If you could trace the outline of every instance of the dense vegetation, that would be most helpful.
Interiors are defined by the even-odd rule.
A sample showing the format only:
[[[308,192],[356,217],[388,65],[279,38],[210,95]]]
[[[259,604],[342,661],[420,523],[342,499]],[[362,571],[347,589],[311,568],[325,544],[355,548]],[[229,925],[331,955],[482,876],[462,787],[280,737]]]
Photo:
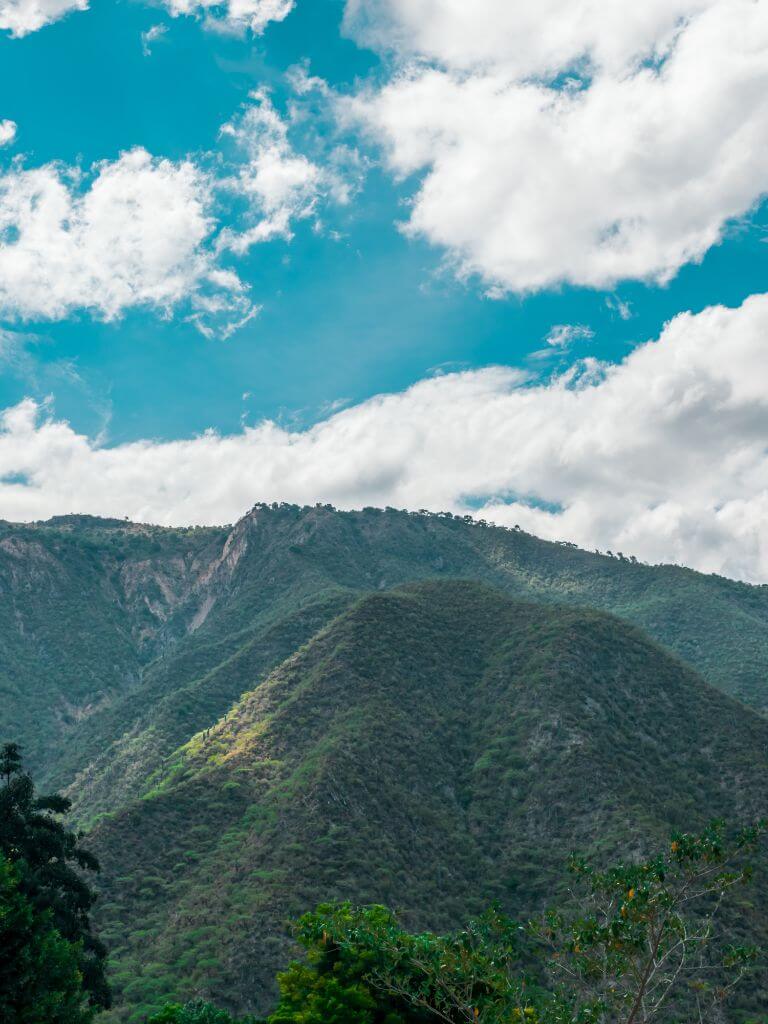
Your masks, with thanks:
[[[767,722],[709,686],[633,628],[600,613],[519,602],[478,584],[442,582],[369,596],[342,613],[213,726],[190,739],[147,783],[141,799],[100,822],[91,840],[106,865],[99,921],[113,952],[117,1020],[139,1021],[169,998],[209,997],[232,1013],[264,1012],[274,999],[274,974],[291,950],[283,923],[323,899],[386,904],[401,909],[405,926],[448,931],[496,898],[511,913],[527,916],[543,906],[562,884],[562,864],[575,846],[604,857],[628,848],[641,849],[669,831],[719,815],[749,819],[765,813]],[[744,924],[763,938],[768,923],[746,894],[737,901]]]
[[[61,788],[84,771],[82,814],[87,817],[135,794],[137,784],[191,734],[210,725],[239,697],[339,610],[339,603],[365,593],[432,577],[479,579],[526,599],[574,603],[612,612],[641,627],[696,668],[709,682],[761,708],[768,707],[768,590],[669,566],[645,566],[623,556],[600,555],[455,517],[377,510],[343,513],[327,507],[259,506],[233,528],[166,529],[73,515],[27,526],[0,523],[0,695],[3,733],[21,743],[42,784]]]
[[[766,813],[768,721],[735,699],[768,708],[768,589],[598,554],[447,516],[372,510],[343,514],[326,507],[259,506],[232,529],[169,530],[74,516],[24,527],[0,524],[0,697],[2,734],[21,739],[43,786],[64,789],[104,868],[96,914],[100,933],[110,946],[115,1005],[103,1022],[142,1022],[173,999],[185,1014],[206,1013],[205,1000],[236,1016],[267,1012],[276,995],[274,975],[295,948],[284,922],[325,899],[390,905],[400,911],[403,928],[446,934],[494,900],[517,917],[535,914],[563,887],[561,864],[574,846],[600,857],[642,852],[672,828],[698,827],[714,815],[748,820]],[[756,902],[745,892],[735,899],[741,926],[763,940],[768,934],[759,885]],[[755,1012],[768,997],[758,984],[747,991],[745,1006]]]
[[[675,834],[667,850],[644,862],[620,863],[600,872],[575,856],[570,865],[578,884],[566,910],[552,910],[523,927],[494,907],[459,931],[447,935],[409,934],[385,907],[322,906],[299,920],[296,936],[308,955],[279,976],[281,997],[268,1024],[426,1024],[442,1020],[446,1024],[508,1024],[526,1020],[533,1024],[652,1024],[657,1021],[717,1021],[739,984],[765,969],[756,946],[733,944],[717,932],[716,917],[730,891],[750,880],[752,867],[744,858],[756,850],[763,826],[745,828],[728,841],[723,823],[714,822],[699,835]]]
[[[88,1024],[97,1009],[110,1007],[110,992],[104,975],[106,948],[92,933],[89,916],[95,897],[83,876],[86,871],[98,871],[98,863],[93,855],[81,847],[78,836],[66,828],[59,817],[69,809],[69,801],[58,795],[36,797],[31,777],[23,771],[20,752],[16,744],[6,744],[0,751],[0,938],[0,1017],[4,1024]]]
[[[684,1020],[719,1024],[740,985],[754,990],[766,968],[759,947],[735,940],[734,927],[722,926],[722,909],[736,890],[752,880],[752,862],[766,828],[762,822],[728,834],[724,822],[714,821],[699,834],[675,833],[665,849],[645,861],[630,858],[598,871],[582,857],[571,856],[570,871],[574,880],[563,907],[546,911],[527,923],[518,923],[495,905],[460,929],[446,934],[410,933],[386,907],[323,904],[294,923],[294,935],[305,954],[278,975],[279,1000],[268,1018],[238,1017],[203,999],[167,1004],[146,1019],[147,1024],[471,1024],[667,1024]],[[85,1003],[86,988],[78,959],[79,947],[64,940],[47,909],[41,913],[21,891],[22,874],[0,855],[0,1009],[7,1024],[91,1024],[95,1002]]]

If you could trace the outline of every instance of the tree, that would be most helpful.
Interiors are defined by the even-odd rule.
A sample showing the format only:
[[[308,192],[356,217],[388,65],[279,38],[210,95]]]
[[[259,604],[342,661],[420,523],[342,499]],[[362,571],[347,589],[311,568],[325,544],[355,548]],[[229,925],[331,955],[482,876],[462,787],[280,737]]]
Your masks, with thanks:
[[[296,924],[295,937],[307,953],[307,962],[295,961],[278,977],[280,1000],[277,1008],[269,1019],[269,1024],[416,1024],[426,1019],[418,1009],[378,987],[372,979],[389,968],[389,942],[391,934],[403,934],[391,913],[382,906],[358,910],[346,903],[339,906],[326,904],[303,916]]]
[[[698,1021],[720,1019],[718,1009],[757,963],[759,951],[756,947],[731,942],[717,931],[717,918],[730,891],[749,881],[753,870],[747,858],[755,852],[765,826],[745,828],[728,838],[724,822],[714,821],[699,835],[675,833],[666,851],[643,863],[617,865],[600,873],[579,857],[572,857],[570,868],[579,883],[575,896],[582,907],[575,913],[552,912],[533,931],[549,949],[549,978],[566,986],[583,1005],[590,1004],[599,1010],[599,1019],[627,1024],[651,1024],[664,1014],[676,1020],[692,1000]]]
[[[256,1017],[234,1018],[228,1013],[202,1000],[194,1000],[183,1005],[179,1004],[168,1004],[158,1013],[149,1018],[148,1024],[260,1024]]]
[[[380,906],[357,908],[345,903],[322,905],[299,920],[296,932],[298,940],[309,952],[309,964],[295,963],[279,980],[283,999],[269,1024],[319,1024],[323,1021],[395,1022],[461,1024],[509,1022],[517,1009],[528,1021],[533,1007],[555,1009],[561,1002],[525,974],[522,961],[526,932],[494,906],[460,931],[446,935],[408,933],[388,909]],[[328,993],[333,997],[335,1016],[328,1016]],[[340,1003],[350,1014],[343,1017],[335,1007]]]
[[[96,897],[82,875],[87,871],[96,872],[100,869],[96,858],[80,846],[81,835],[66,828],[60,817],[70,809],[70,801],[59,794],[36,797],[32,780],[23,769],[20,748],[10,742],[0,749],[0,851],[15,869],[19,893],[28,901],[35,915],[46,915],[53,929],[75,951],[82,989],[91,1007],[106,1008],[110,1005],[110,994],[105,975],[106,948],[91,932],[90,913]]]
[[[617,865],[601,873],[576,856],[570,866],[578,885],[566,910],[548,912],[543,919],[521,928],[495,907],[454,935],[408,934],[386,908],[324,905],[298,921],[297,939],[309,952],[309,963],[294,963],[280,979],[282,1002],[269,1024],[345,1024],[352,1021],[368,1024],[384,1020],[479,1024],[653,1024],[662,1020],[720,1020],[720,1006],[758,962],[757,948],[729,942],[716,928],[718,914],[729,892],[752,877],[748,858],[756,849],[764,826],[745,829],[728,838],[723,823],[715,822],[699,835],[675,834],[666,850],[648,861]]]
[[[89,1024],[95,1011],[87,1005],[79,965],[79,949],[61,937],[52,924],[50,911],[39,912],[20,890],[18,870],[0,855],[0,1019],[5,1024]]]

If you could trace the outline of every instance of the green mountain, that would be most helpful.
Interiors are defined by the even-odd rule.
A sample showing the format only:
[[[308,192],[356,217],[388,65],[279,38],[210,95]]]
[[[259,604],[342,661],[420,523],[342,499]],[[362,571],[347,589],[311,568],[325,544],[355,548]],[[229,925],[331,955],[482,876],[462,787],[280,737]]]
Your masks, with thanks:
[[[0,524],[0,694],[3,732],[20,740],[41,784],[67,786],[77,777],[82,817],[115,809],[115,803],[134,796],[143,779],[193,733],[210,725],[272,668],[356,596],[427,578],[473,578],[530,600],[573,604],[606,610],[638,626],[693,666],[712,684],[762,710],[768,707],[768,587],[755,587],[673,566],[650,566],[539,540],[522,532],[490,527],[453,517],[377,510],[344,513],[325,507],[259,506],[232,528],[178,530],[73,516],[27,526]]]
[[[732,819],[764,811],[768,720],[768,590],[671,566],[649,566],[454,517],[370,509],[351,513],[283,505],[257,507],[232,528],[169,529],[74,516],[28,525],[0,524],[0,737],[20,742],[40,788],[66,788],[104,864],[101,924],[113,948],[118,1004],[110,1019],[136,1021],[168,995],[209,994],[235,1011],[268,1005],[274,971],[289,953],[284,920],[326,897],[344,896],[399,905],[411,925],[448,928],[496,896],[517,913],[541,905],[562,876],[563,859],[573,846],[608,851],[722,814]]]
[[[166,998],[202,994],[235,1011],[263,1009],[271,1003],[273,974],[290,953],[283,922],[325,898],[383,902],[404,910],[408,924],[440,929],[454,926],[495,897],[518,914],[532,911],[554,897],[568,852],[575,847],[607,855],[657,839],[673,827],[698,825],[715,814],[748,818],[766,811],[768,721],[713,688],[631,626],[603,613],[522,602],[483,585],[450,581],[419,584],[358,600],[285,661],[214,726],[192,737],[146,785],[140,799],[99,824],[90,839],[106,868],[101,915],[103,934],[113,948],[118,1006],[109,1019],[136,1021]],[[768,921],[744,901],[738,912],[765,936]],[[753,992],[756,1007],[768,994]]]
[[[22,526],[0,523],[0,704],[3,710],[0,725],[3,735],[15,737],[24,745],[27,762],[39,771],[57,760],[90,717],[113,705],[140,684],[145,667],[162,652],[171,639],[173,612],[187,599],[203,571],[219,557],[228,531],[166,530],[88,517],[61,517],[40,525]]]

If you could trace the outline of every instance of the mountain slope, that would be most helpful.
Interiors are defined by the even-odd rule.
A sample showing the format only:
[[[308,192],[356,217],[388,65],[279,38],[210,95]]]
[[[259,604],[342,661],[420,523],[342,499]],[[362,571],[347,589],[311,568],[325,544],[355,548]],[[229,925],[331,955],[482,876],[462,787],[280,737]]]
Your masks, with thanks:
[[[763,710],[768,704],[768,587],[754,587],[669,566],[647,566],[541,541],[521,532],[490,527],[453,517],[377,510],[343,513],[326,507],[258,506],[231,529],[172,530],[83,517],[67,517],[29,526],[0,525],[0,689],[2,734],[21,741],[42,785],[65,787],[77,780],[78,813],[84,822],[130,798],[181,742],[198,730],[209,727],[276,664],[356,595],[433,577],[477,579],[529,599],[606,609],[641,627],[695,667],[710,682]]]
[[[136,1021],[166,997],[203,993],[238,1011],[268,1005],[273,974],[288,953],[282,922],[322,899],[347,897],[399,906],[412,925],[448,928],[495,896],[519,913],[550,899],[570,848],[607,852],[663,834],[672,826],[692,826],[715,814],[746,818],[766,810],[768,722],[717,691],[630,626],[598,612],[521,602],[479,584],[441,581],[365,597],[343,612],[234,707],[219,723],[190,739],[145,786],[141,799],[101,823],[90,838],[106,867],[101,923],[114,951],[118,1006],[111,1019]]]
[[[226,533],[219,531],[165,530],[85,517],[63,517],[43,527],[0,524],[0,704],[3,708],[0,731],[24,745],[28,762],[39,768],[62,748],[93,713],[114,703],[138,683],[144,666],[161,652],[167,640],[168,622],[189,591],[201,569],[214,558]]]

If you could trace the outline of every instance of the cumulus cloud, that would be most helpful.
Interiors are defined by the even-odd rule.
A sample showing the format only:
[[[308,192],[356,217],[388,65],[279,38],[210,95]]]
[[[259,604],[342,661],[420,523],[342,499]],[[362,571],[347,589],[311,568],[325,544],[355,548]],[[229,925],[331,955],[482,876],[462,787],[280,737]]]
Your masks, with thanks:
[[[292,221],[310,216],[315,209],[321,189],[325,184],[325,174],[318,165],[293,149],[288,137],[288,124],[279,115],[267,94],[256,90],[251,94],[249,103],[238,117],[221,128],[222,135],[232,141],[244,158],[230,184],[233,189],[249,201],[250,224],[243,230],[228,230],[222,234],[221,246],[242,253],[255,243],[280,236],[290,238]]]
[[[17,131],[17,126],[15,122],[8,119],[0,120],[0,146],[8,145],[12,143],[15,139]]]
[[[88,8],[88,0],[0,0],[0,31],[8,31],[12,37],[20,38],[43,27],[48,24],[59,20],[72,11],[82,11]]]
[[[114,319],[130,306],[147,305],[166,312],[191,295],[210,302],[210,292],[231,297],[243,291],[238,279],[217,280],[212,257],[204,246],[215,225],[210,214],[212,184],[207,176],[190,161],[173,162],[155,158],[138,147],[113,161],[97,165],[92,180],[83,189],[75,171],[51,163],[31,170],[17,165],[0,178],[0,312],[21,319],[55,319],[69,315],[74,309],[88,309],[107,319]]]
[[[453,69],[465,71],[501,64],[516,78],[555,74],[580,62],[620,71],[630,62],[651,53],[663,54],[672,44],[686,18],[717,5],[721,0],[647,0],[641,5],[628,5],[618,0],[540,0],[535,6],[522,0],[476,0],[471,4],[456,0],[347,0],[344,21],[345,29],[365,44],[411,56],[435,60]]]
[[[294,7],[294,0],[225,0],[224,4],[221,0],[165,0],[167,8],[173,16],[184,15],[192,15],[203,17],[207,26],[218,31],[240,33],[249,30],[255,34],[261,34],[271,21],[279,22],[284,20]]]
[[[404,229],[441,247],[460,276],[479,276],[492,291],[528,292],[564,283],[606,288],[625,278],[666,282],[686,263],[697,261],[721,239],[727,222],[744,214],[768,191],[768,151],[762,143],[768,132],[768,6],[749,0],[654,0],[633,10],[616,0],[548,0],[533,7],[522,0],[479,0],[474,5],[442,0],[360,0],[348,3],[347,26],[360,38],[395,51],[394,75],[382,88],[370,87],[339,103],[342,118],[363,126],[384,148],[387,164],[398,177],[421,176]]]
[[[259,312],[239,274],[224,262],[229,251],[242,255],[254,243],[291,237],[293,222],[313,214],[320,200],[334,192],[335,178],[290,146],[287,127],[265,94],[252,97],[235,120],[223,127],[222,135],[232,141],[231,153],[207,153],[177,162],[155,157],[139,147],[95,166],[87,173],[55,162],[31,169],[18,162],[0,176],[0,316],[25,320],[59,319],[83,309],[110,321],[134,306],[151,307],[164,316],[179,310],[205,334],[227,337]]]
[[[588,359],[548,382],[537,382],[516,368],[498,367],[429,378],[398,394],[384,395],[334,413],[308,430],[293,432],[268,421],[226,437],[210,432],[188,440],[158,443],[145,441],[105,448],[29,400],[5,411],[0,422],[0,490],[0,505],[6,518],[30,519],[73,510],[164,523],[211,523],[235,519],[257,500],[328,501],[345,508],[371,504],[462,512],[481,503],[481,516],[511,525],[517,523],[541,535],[632,553],[651,561],[672,560],[746,579],[768,580],[768,397],[763,383],[768,379],[768,295],[759,295],[735,309],[712,307],[697,315],[683,313],[668,324],[658,340],[641,345],[619,365],[605,366]]]

